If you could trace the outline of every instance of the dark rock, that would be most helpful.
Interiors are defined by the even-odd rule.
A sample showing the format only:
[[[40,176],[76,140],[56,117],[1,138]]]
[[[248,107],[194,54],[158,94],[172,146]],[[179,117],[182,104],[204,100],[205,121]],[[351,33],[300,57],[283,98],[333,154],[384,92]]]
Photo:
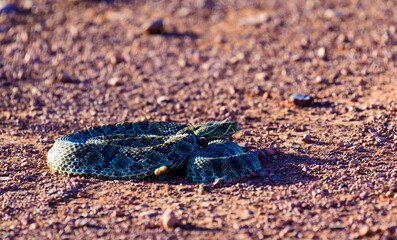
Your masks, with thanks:
[[[289,99],[291,103],[292,102],[298,106],[306,106],[310,105],[313,101],[314,98],[310,95],[304,94],[292,94]]]
[[[75,79],[72,78],[71,75],[65,72],[63,72],[58,76],[58,80],[62,83],[79,83],[79,80]]]
[[[149,24],[147,24],[144,28],[144,32],[147,34],[162,34],[164,31],[163,19],[159,19],[154,21]]]

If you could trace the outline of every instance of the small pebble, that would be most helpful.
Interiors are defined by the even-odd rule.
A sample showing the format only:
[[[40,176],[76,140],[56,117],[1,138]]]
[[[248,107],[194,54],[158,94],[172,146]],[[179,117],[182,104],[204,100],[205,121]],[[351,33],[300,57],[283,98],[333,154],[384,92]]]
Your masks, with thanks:
[[[215,188],[217,188],[222,187],[225,181],[223,178],[219,178],[217,179],[212,183],[212,187]]]
[[[185,59],[178,59],[177,62],[180,67],[186,67],[187,64]]]
[[[89,195],[83,192],[78,192],[77,195],[78,198],[83,198],[88,196]]]
[[[392,226],[389,226],[385,229],[391,234],[395,234],[397,229],[397,225],[390,225]]]
[[[314,79],[314,83],[318,84],[322,84],[326,83],[326,80],[320,76],[318,76]]]
[[[62,73],[61,73],[59,77],[59,81],[63,83],[73,83],[77,82],[76,80],[71,77],[71,75],[67,74],[69,73],[64,72]]]
[[[244,142],[245,143],[239,143],[238,145],[245,150],[248,150],[249,148],[249,144]]]
[[[364,226],[362,227],[361,227],[359,231],[359,235],[362,237],[367,236],[370,234],[370,228],[368,226]]]
[[[36,223],[32,223],[29,227],[30,230],[34,230],[39,228],[39,225]]]
[[[382,178],[386,177],[386,174],[382,173],[377,173],[376,176],[378,178]]]
[[[261,24],[266,22],[270,20],[270,16],[266,13],[264,12],[259,14],[247,17],[241,18],[239,21],[239,25],[252,25]]]
[[[168,98],[167,97],[163,95],[163,96],[158,97],[156,101],[159,105],[160,104],[164,102],[167,102],[168,100]]]
[[[269,78],[268,74],[265,72],[259,72],[261,73],[256,73],[255,76],[255,80],[260,81],[268,80]]]
[[[208,184],[200,184],[199,187],[199,192],[202,194],[207,192],[211,192],[211,186]]]
[[[385,197],[390,198],[394,196],[393,192],[389,191],[385,193]]]
[[[324,59],[326,56],[326,51],[324,47],[320,47],[317,51],[317,56],[322,59]]]
[[[356,160],[351,160],[349,163],[349,168],[352,168],[357,166],[358,164]]]
[[[271,147],[266,148],[262,151],[268,156],[276,154],[276,150],[272,145]]]
[[[173,210],[171,209],[165,210],[162,216],[162,224],[164,228],[169,229],[174,228],[175,226],[180,224],[180,221],[176,216]]]
[[[144,33],[149,34],[162,34],[164,32],[164,28],[163,21],[162,19],[158,19],[150,23],[151,24],[146,24],[144,27]]]
[[[118,217],[122,217],[124,214],[122,210],[117,210],[113,212],[113,216]]]
[[[192,189],[188,186],[179,186],[177,189],[177,190],[179,193],[182,192],[190,191]]]
[[[217,43],[222,44],[226,43],[226,39],[225,38],[223,35],[216,35],[214,38],[214,42]]]
[[[158,215],[159,213],[156,211],[152,211],[148,210],[150,211],[145,211],[140,213],[139,215],[143,217],[153,217]]]
[[[122,81],[121,83],[120,78],[116,77],[112,77],[114,78],[109,79],[108,84],[111,86],[118,86],[122,85]]]
[[[250,210],[251,209],[247,209],[245,210],[247,214],[251,215],[254,214],[254,211]]]
[[[324,16],[329,19],[334,18],[340,18],[346,15],[346,13],[344,11],[335,9],[327,9],[326,11],[325,9]]]
[[[306,106],[310,105],[313,101],[313,97],[311,95],[301,94],[292,94],[289,99],[290,101],[291,102],[298,106]]]
[[[265,92],[264,94],[263,92],[262,99],[264,100],[269,99],[273,98],[272,97],[270,92]]]
[[[82,218],[84,219],[76,219],[74,224],[75,224],[76,227],[93,226],[95,226],[95,224],[94,220],[86,218]]]
[[[310,143],[313,142],[313,136],[311,135],[306,134],[308,135],[304,135],[303,139],[302,137],[302,142],[306,143]]]

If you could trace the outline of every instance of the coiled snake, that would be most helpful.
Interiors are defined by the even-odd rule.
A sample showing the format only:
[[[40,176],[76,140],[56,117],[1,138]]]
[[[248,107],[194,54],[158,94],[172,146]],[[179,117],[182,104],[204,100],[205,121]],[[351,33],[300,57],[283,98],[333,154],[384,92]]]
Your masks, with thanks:
[[[237,128],[237,122],[226,120],[221,122],[211,122],[194,125],[188,125],[171,122],[157,122],[153,121],[135,122],[130,122],[97,126],[85,129],[65,135],[56,140],[53,146],[48,152],[47,161],[49,168],[56,172],[77,175],[110,179],[124,179],[143,178],[154,174],[161,175],[170,170],[178,169],[186,167],[187,179],[198,182],[209,182],[222,177],[226,179],[242,175],[261,169],[261,165],[256,155],[245,152],[238,144],[223,138],[234,133]],[[208,146],[200,146],[197,140],[205,137],[208,141]]]

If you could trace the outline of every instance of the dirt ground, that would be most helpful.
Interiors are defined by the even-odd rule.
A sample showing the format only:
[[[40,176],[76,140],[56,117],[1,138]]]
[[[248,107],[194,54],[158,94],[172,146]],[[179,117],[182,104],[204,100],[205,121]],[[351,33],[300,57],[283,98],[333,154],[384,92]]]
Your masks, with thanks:
[[[397,1],[320,0],[264,1],[221,1],[201,0],[179,1],[81,1],[21,0],[15,5],[0,1],[0,92],[0,239],[397,239],[397,67]],[[187,181],[182,172],[170,175],[168,179],[122,180],[113,181],[65,176],[52,173],[46,165],[46,155],[56,139],[62,135],[93,125],[129,121],[155,120],[172,121],[190,124],[231,118],[239,123],[239,131],[230,138],[259,156],[265,170],[230,181],[202,184]],[[164,21],[165,33],[157,35],[142,34],[146,24],[160,18]],[[313,96],[313,101],[305,106],[297,106],[289,100],[294,92]],[[170,208],[180,223],[170,228],[164,227],[165,213]]]

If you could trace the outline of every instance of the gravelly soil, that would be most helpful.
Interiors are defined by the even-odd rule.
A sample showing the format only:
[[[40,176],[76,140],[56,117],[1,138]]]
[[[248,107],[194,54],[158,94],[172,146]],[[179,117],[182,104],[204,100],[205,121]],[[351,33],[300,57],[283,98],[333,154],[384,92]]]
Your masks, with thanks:
[[[212,239],[368,239],[397,239],[397,84],[396,75],[397,45],[397,1],[296,1],[149,1],[35,1],[25,0],[0,11],[0,238],[5,239]],[[204,185],[186,181],[182,172],[171,175],[168,180],[148,179],[144,180],[116,181],[68,177],[51,173],[46,165],[46,154],[56,138],[64,134],[93,125],[126,121],[161,120],[194,123],[232,118],[239,123],[239,130],[231,139],[245,146],[260,157],[265,170],[235,180]],[[159,18],[164,19],[165,33],[158,35],[142,34],[144,24]],[[308,106],[296,106],[288,100],[292,93],[310,94],[315,100]],[[163,213],[170,208],[180,224],[167,229]]]

